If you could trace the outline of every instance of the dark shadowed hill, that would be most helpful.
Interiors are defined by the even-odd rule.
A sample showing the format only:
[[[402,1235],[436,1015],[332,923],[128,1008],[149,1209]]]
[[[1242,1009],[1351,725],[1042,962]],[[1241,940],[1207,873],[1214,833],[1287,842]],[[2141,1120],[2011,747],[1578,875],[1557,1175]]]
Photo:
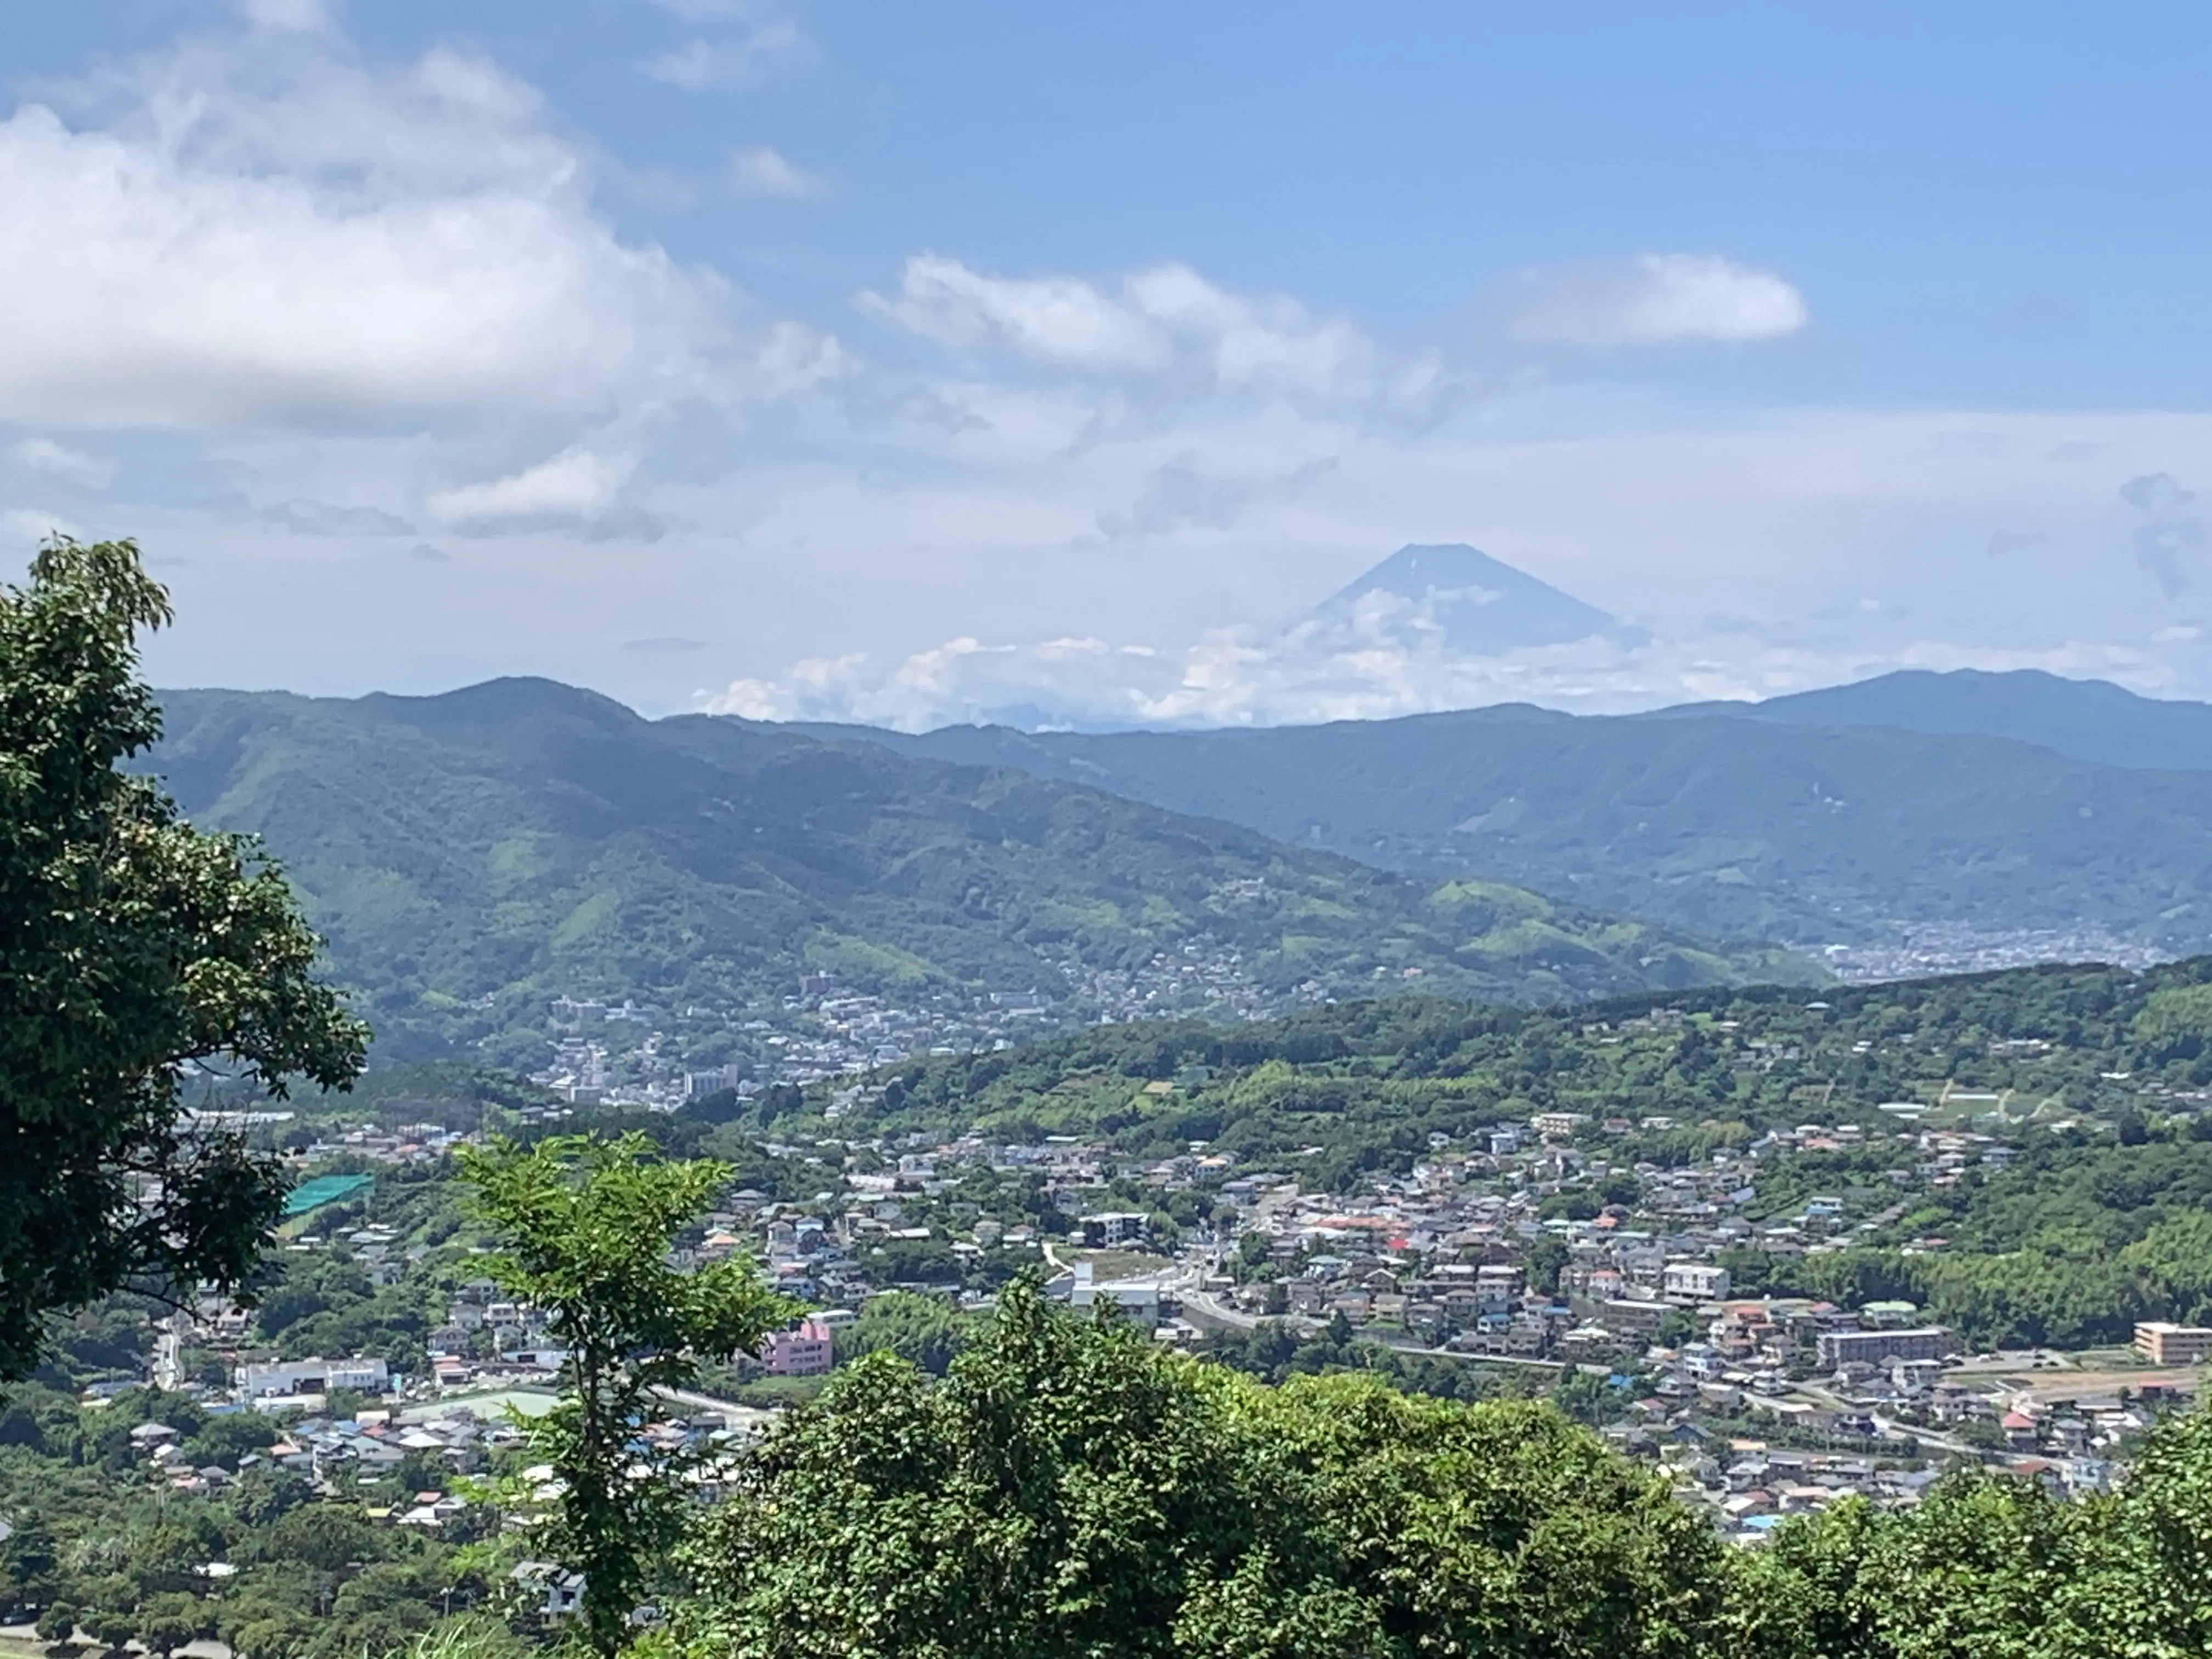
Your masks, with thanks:
[[[1687,937],[1583,912],[1508,888],[1407,878],[1318,849],[1285,848],[1256,833],[1014,770],[957,766],[704,716],[649,721],[597,695],[539,680],[502,680],[440,696],[342,701],[217,691],[164,692],[167,734],[151,762],[197,823],[260,833],[299,884],[342,978],[362,989],[387,1043],[421,1051],[543,1014],[538,999],[564,993],[720,1006],[788,994],[803,967],[828,968],[863,988],[1068,988],[1063,969],[1127,967],[1201,935],[1238,954],[1238,972],[1267,992],[1372,984],[1419,969],[1424,987],[1482,997],[1532,1000],[1812,970],[1772,951],[1729,955]]]

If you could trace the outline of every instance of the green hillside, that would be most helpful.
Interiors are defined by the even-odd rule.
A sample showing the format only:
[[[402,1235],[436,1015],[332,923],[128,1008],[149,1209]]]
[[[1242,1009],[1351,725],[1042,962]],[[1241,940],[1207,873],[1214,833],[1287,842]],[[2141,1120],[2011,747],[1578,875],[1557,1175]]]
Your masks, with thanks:
[[[897,1085],[844,1110],[843,1131],[1107,1135],[1133,1152],[1163,1157],[1195,1139],[1254,1159],[1320,1147],[1318,1185],[1341,1186],[1357,1170],[1405,1165],[1437,1133],[1453,1139],[1543,1111],[1582,1114],[1595,1136],[1602,1120],[1663,1120],[1670,1127],[1601,1140],[1669,1164],[1694,1155],[1698,1124],[1729,1123],[1736,1138],[1808,1121],[1856,1121],[1884,1131],[1989,1122],[2110,1124],[2148,1111],[2203,1112],[2212,1101],[2212,957],[2134,973],[2098,965],[2059,965],[1865,986],[1713,988],[1547,1007],[1490,1006],[1404,997],[1338,1005],[1230,1030],[1166,1022],[1092,1030],[998,1054],[920,1060],[888,1075]],[[1146,1079],[1173,1079],[1165,1091],[1146,1091]],[[1899,1103],[1926,1107],[1900,1119]]]
[[[212,690],[164,693],[167,736],[150,762],[197,823],[260,834],[285,865],[331,946],[335,974],[361,992],[388,1055],[423,1053],[543,1018],[543,999],[563,993],[684,1006],[780,1000],[804,969],[830,969],[852,985],[896,993],[950,987],[1067,993],[1063,967],[1132,967],[1201,935],[1237,957],[1235,971],[1270,997],[1394,982],[1485,999],[1555,999],[1815,971],[1775,951],[1723,952],[1692,939],[1558,905],[1512,888],[1408,879],[1329,854],[1017,771],[954,766],[702,716],[650,722],[602,696],[543,681],[507,679],[436,697],[336,701]]]
[[[1985,730],[1911,730],[1866,720],[1995,721],[2002,708],[1901,708],[1902,692],[1879,684],[1862,699],[1822,694],[1788,721],[1738,707],[1583,718],[1521,706],[1319,726],[1193,732],[1024,733],[1001,728],[951,727],[916,738],[854,728],[816,728],[821,734],[952,761],[1019,766],[1180,811],[1221,817],[1286,841],[1416,873],[1473,873],[1709,933],[1811,945],[1880,938],[1894,921],[1960,922],[1990,930],[2099,927],[2183,952],[2212,948],[2212,770],[2108,765]],[[2045,694],[2010,712],[2014,730],[2048,730],[2120,752],[2188,756],[2185,731],[2090,728],[2101,708],[2075,710],[2076,687],[2058,700],[2079,719],[2061,723]],[[2179,720],[2193,706],[2142,704],[2164,721]]]

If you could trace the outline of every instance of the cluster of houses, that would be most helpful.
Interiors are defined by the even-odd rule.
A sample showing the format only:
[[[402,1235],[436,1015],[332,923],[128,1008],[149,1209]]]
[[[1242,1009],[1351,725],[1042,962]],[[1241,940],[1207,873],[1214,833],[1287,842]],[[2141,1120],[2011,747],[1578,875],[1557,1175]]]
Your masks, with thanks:
[[[1067,1264],[1052,1288],[1078,1306],[1108,1299],[1167,1336],[1261,1317],[1347,1325],[1376,1341],[1517,1364],[1604,1369],[1622,1391],[1611,1433],[1667,1465],[1727,1530],[1748,1540],[1784,1515],[1850,1492],[1905,1503],[1949,1455],[1979,1454],[2071,1492],[2101,1491],[2112,1481],[2112,1452],[2147,1419],[2142,1398],[2049,1402],[1959,1372],[1953,1335],[1905,1302],[1841,1307],[1807,1298],[1743,1297],[1731,1281],[1730,1253],[1748,1247],[1771,1256],[1838,1249],[1902,1216],[1913,1192],[2004,1164],[2013,1149],[1992,1135],[1924,1124],[1902,1105],[1882,1127],[1807,1124],[1666,1168],[1626,1156],[1629,1137],[1672,1131],[1674,1121],[1544,1112],[1457,1143],[1438,1135],[1404,1175],[1366,1178],[1357,1194],[1311,1191],[1298,1172],[1315,1147],[1253,1167],[1200,1142],[1170,1157],[1133,1161],[1103,1144],[1056,1137],[1038,1144],[911,1138],[899,1144],[769,1146],[771,1156],[820,1170],[821,1191],[795,1202],[747,1189],[726,1195],[678,1265],[752,1255],[780,1290],[819,1311],[769,1339],[757,1358],[769,1376],[813,1377],[836,1365],[837,1328],[887,1283],[886,1261],[921,1264],[918,1287],[959,1297],[959,1267],[1008,1249]],[[305,1413],[268,1457],[319,1479],[349,1459],[365,1470],[421,1450],[461,1468],[499,1430],[467,1413],[325,1419],[316,1398],[342,1389],[382,1395],[394,1384],[381,1360],[310,1359],[240,1366],[238,1400]],[[449,1297],[412,1397],[545,1382],[562,1360],[541,1315],[478,1278]],[[349,1134],[331,1149],[396,1161],[437,1156],[461,1136],[415,1126]],[[422,1255],[387,1227],[360,1226],[329,1241],[387,1284]],[[2212,1329],[2152,1323],[2138,1331],[2137,1347],[2152,1365],[2194,1365],[2212,1353]],[[1795,1156],[1857,1148],[1864,1174],[1833,1193],[1808,1189],[1790,1168]],[[996,1212],[959,1197],[978,1170],[1017,1178],[1028,1207]],[[1173,1256],[1160,1270],[1116,1279],[1061,1253],[1085,1249]],[[808,988],[810,1018],[868,1015],[827,977]],[[1133,1090],[1168,1095],[1208,1081],[1194,1069]],[[1175,1205],[1198,1224],[1163,1231],[1158,1215]],[[434,1492],[408,1524],[443,1524]],[[164,1479],[217,1482],[224,1473],[178,1468]],[[654,1431],[683,1437],[714,1431],[679,1419]],[[148,1461],[178,1441],[148,1436]],[[633,1017],[603,1009],[599,1027]]]
[[[2019,1478],[2038,1480],[2058,1498],[2079,1498],[2111,1491],[2119,1477],[2125,1442],[2148,1426],[2171,1392],[2152,1384],[2129,1399],[2110,1395],[2049,1400],[2031,1390],[1994,1396],[1955,1382],[1939,1389],[1934,1416],[1940,1425],[1995,1421],[2002,1437],[1988,1451],[1860,1409],[1825,1407],[1786,1417],[1787,1434],[1685,1409],[1680,1398],[1660,1395],[1633,1402],[1626,1419],[1606,1431],[1624,1450],[1654,1460],[1672,1477],[1677,1497],[1710,1510],[1718,1528],[1741,1543],[1756,1543],[1784,1518],[1854,1496],[1890,1506],[1914,1504],[1958,1455],[1976,1455]]]
[[[468,1513],[471,1501],[454,1488],[453,1478],[482,1474],[495,1454],[521,1447],[525,1437],[495,1401],[440,1401],[400,1412],[374,1407],[347,1416],[314,1410],[287,1416],[274,1443],[224,1462],[193,1468],[179,1431],[159,1421],[137,1425],[128,1436],[135,1455],[149,1476],[178,1492],[222,1490],[258,1468],[286,1469],[313,1483],[320,1496],[333,1496],[348,1476],[349,1486],[386,1480],[399,1473],[438,1474],[438,1486],[405,1492],[395,1501],[363,1508],[370,1520],[437,1533]],[[704,1498],[717,1495],[731,1450],[757,1431],[757,1414],[733,1409],[693,1411],[644,1425],[637,1431],[636,1445],[646,1458],[686,1452],[687,1478]],[[524,1503],[507,1517],[514,1524],[528,1525],[532,1515],[557,1499],[562,1490],[550,1465],[538,1465],[520,1471]],[[252,1403],[265,1410],[276,1402],[270,1395]],[[216,1406],[216,1413],[252,1407]]]
[[[203,1491],[227,1486],[252,1469],[265,1467],[291,1471],[326,1488],[344,1471],[371,1481],[390,1475],[416,1455],[416,1468],[429,1463],[448,1474],[468,1474],[482,1469],[490,1451],[519,1443],[520,1434],[496,1413],[481,1415],[464,1403],[398,1415],[384,1408],[366,1409],[352,1416],[333,1416],[319,1409],[305,1409],[295,1418],[286,1410],[283,1428],[271,1445],[237,1455],[231,1463],[189,1468],[185,1437],[173,1427],[155,1421],[136,1425],[128,1435],[134,1450],[147,1467],[175,1491]],[[403,1524],[438,1526],[461,1511],[465,1504],[441,1491],[424,1491],[411,1504],[374,1514]],[[213,1413],[251,1409],[270,1412],[297,1406],[304,1395],[290,1391],[255,1395],[238,1405],[211,1407]],[[366,1380],[372,1362],[348,1362]]]
[[[803,974],[797,992],[773,1007],[719,1011],[690,1007],[676,1015],[652,1006],[562,996],[549,1005],[551,1060],[531,1077],[572,1104],[623,1103],[672,1111],[690,1099],[729,1089],[744,1096],[778,1084],[808,1085],[927,1054],[1002,1048],[1053,1024],[1059,1000],[1034,988],[970,994],[935,992],[908,1005],[842,985],[833,972]]]

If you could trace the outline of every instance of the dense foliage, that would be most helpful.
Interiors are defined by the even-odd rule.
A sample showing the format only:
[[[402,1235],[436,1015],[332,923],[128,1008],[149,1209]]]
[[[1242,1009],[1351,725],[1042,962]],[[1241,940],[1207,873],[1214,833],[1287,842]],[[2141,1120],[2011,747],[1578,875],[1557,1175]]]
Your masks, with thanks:
[[[1224,1370],[1158,1354],[1145,1335],[1056,1315],[1018,1287],[939,1385],[888,1356],[863,1360],[773,1437],[694,1552],[703,1595],[678,1626],[696,1652],[1036,1659],[1104,1654],[1692,1655],[1720,1613],[1717,1540],[1666,1491],[1539,1406],[1449,1407],[1346,1376],[1264,1390]]]
[[[2055,1499],[2036,1481],[1984,1474],[1955,1474],[1913,1510],[1882,1513],[1856,1500],[1779,1529],[1769,1550],[1737,1559],[1735,1652],[1775,1659],[2181,1659],[2212,1650],[2212,1419],[2202,1408],[2153,1432],[2120,1494],[2071,1504]]]
[[[904,993],[944,985],[1064,994],[1063,960],[1092,969],[1126,969],[1201,934],[1237,954],[1249,982],[1279,993],[1311,979],[1335,987],[1419,969],[1427,982],[1463,994],[1525,1000],[1813,971],[1775,951],[1724,955],[1685,937],[1557,905],[1511,888],[1420,882],[1060,781],[922,762],[702,716],[647,722],[605,698],[546,682],[513,679],[436,697],[330,701],[227,692],[167,693],[166,738],[151,762],[198,823],[262,833],[290,869],[344,979],[367,995],[381,1043],[397,1056],[542,1021],[544,998],[563,994],[724,1006],[780,1000],[805,969],[832,969],[854,986]]]
[[[158,1654],[204,1637],[224,1640],[245,1659],[344,1659],[393,1650],[449,1613],[494,1603],[504,1586],[499,1563],[511,1554],[488,1540],[499,1518],[487,1512],[479,1528],[452,1528],[440,1537],[378,1522],[373,1514],[442,1471],[406,1464],[385,1481],[351,1483],[334,1498],[319,1498],[308,1475],[270,1465],[266,1455],[283,1426],[257,1413],[212,1414],[190,1399],[140,1389],[94,1407],[37,1386],[15,1389],[0,1414],[0,1509],[12,1529],[0,1546],[0,1621],[37,1616],[40,1634],[64,1638],[72,1626],[112,1646],[135,1638]],[[148,1488],[136,1468],[131,1431],[152,1421],[177,1429],[189,1468],[225,1468],[237,1477],[216,1492],[188,1493]]]
[[[180,1068],[201,1061],[238,1071],[276,1097],[300,1074],[325,1089],[346,1086],[360,1069],[366,1033],[314,975],[316,947],[281,876],[246,842],[194,831],[164,794],[118,764],[154,744],[161,727],[149,693],[137,676],[136,635],[169,619],[166,593],[143,574],[133,544],[57,541],[38,554],[27,586],[0,588],[0,1377],[24,1376],[36,1362],[45,1320],[130,1284],[238,1283],[249,1273],[283,1195],[281,1174],[232,1139],[192,1133],[180,1117]]]
[[[1744,1293],[1807,1294],[1850,1305],[1895,1297],[1914,1302],[1977,1347],[2079,1347],[2125,1344],[2137,1320],[2212,1321],[2212,1121],[2197,1120],[2182,1134],[2169,1127],[2140,1143],[2097,1142],[2074,1133],[2032,1138],[2024,1160],[2001,1174],[1966,1181],[1929,1194],[1881,1233],[1899,1243],[1920,1240],[1913,1248],[1867,1248],[1771,1260],[1753,1249],[1731,1252],[1728,1261]]]
[[[1055,1313],[1019,1290],[939,1382],[884,1354],[842,1372],[814,1404],[793,1412],[750,1463],[736,1501],[714,1512],[686,1554],[692,1589],[650,1650],[700,1659],[759,1656],[887,1659],[1044,1659],[1095,1655],[1675,1655],[1686,1659],[2084,1659],[2113,1653],[2167,1659],[2203,1652],[2212,1630],[2212,1417],[2190,1416],[2154,1431],[2122,1494],[2069,1505],[2030,1480],[1956,1473],[1913,1510],[1879,1512],[1856,1499],[1784,1523],[1764,1551],[1728,1551],[1664,1489],[1544,1405],[1416,1400],[1362,1376],[1297,1376],[1276,1389],[1170,1354],[1129,1330]]]
[[[1172,1151],[1196,1139],[1253,1158],[1319,1147],[1298,1174],[1315,1186],[1335,1187],[1360,1169],[1401,1167],[1437,1133],[1455,1139],[1485,1125],[1555,1110],[1630,1121],[1635,1132],[1612,1141],[1626,1153],[1675,1164],[1704,1157],[1716,1142],[1823,1114],[1897,1128],[1873,1109],[1889,1102],[1937,1104],[1964,1093],[2017,1121],[2121,1120],[2212,1086],[2212,957],[2136,974],[2089,964],[1857,987],[1719,988],[1574,1006],[1509,1009],[1413,997],[1336,1006],[1228,1030],[1200,1024],[1110,1026],[1010,1051],[919,1060],[887,1073],[882,1091],[845,1108],[843,1133],[943,1129],[1107,1135],[1131,1151]],[[1941,1108],[1934,1121],[1965,1122],[1965,1108]]]

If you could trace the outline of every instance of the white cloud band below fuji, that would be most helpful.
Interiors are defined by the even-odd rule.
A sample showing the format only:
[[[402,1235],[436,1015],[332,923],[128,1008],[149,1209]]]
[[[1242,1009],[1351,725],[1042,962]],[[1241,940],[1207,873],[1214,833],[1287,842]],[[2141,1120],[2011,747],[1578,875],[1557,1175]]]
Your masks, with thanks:
[[[1757,699],[1907,668],[2039,669],[2067,676],[2117,679],[2150,693],[2172,689],[2173,674],[2157,650],[2080,641],[2019,652],[1918,640],[1892,651],[1852,651],[1832,644],[1785,645],[1739,635],[1626,647],[1601,638],[1476,658],[1389,641],[1331,647],[1225,628],[1176,653],[1073,637],[1017,647],[961,637],[882,667],[861,653],[801,661],[776,680],[741,679],[697,702],[702,711],[757,720],[857,722],[915,732],[960,723],[1101,729],[1257,726],[1382,719],[1510,702],[1589,714],[1631,712],[1689,702]]]

